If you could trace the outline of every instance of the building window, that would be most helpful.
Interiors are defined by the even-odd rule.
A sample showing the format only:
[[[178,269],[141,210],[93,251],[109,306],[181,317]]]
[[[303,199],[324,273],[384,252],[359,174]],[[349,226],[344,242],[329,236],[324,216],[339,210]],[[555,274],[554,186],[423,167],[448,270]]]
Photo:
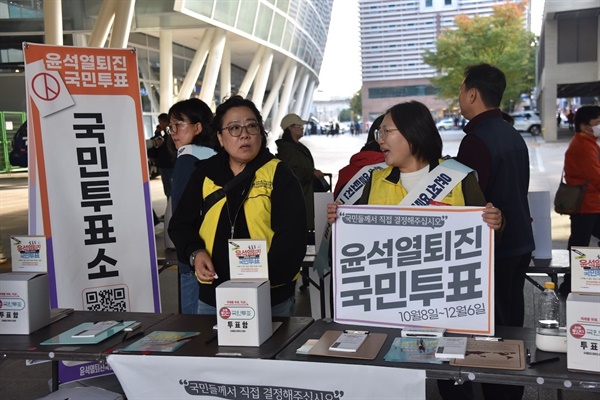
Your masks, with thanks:
[[[409,97],[414,97],[432,95],[438,94],[436,88],[430,85],[415,85],[413,86],[387,87],[376,87],[368,89],[368,98],[371,99],[386,98]]]
[[[433,6],[432,2],[434,1],[432,0],[425,0],[425,7],[431,7]]]
[[[452,5],[452,0],[445,0],[445,5]]]
[[[557,63],[595,62],[598,58],[597,50],[598,48],[598,20],[596,16],[590,16],[590,17],[558,19]]]

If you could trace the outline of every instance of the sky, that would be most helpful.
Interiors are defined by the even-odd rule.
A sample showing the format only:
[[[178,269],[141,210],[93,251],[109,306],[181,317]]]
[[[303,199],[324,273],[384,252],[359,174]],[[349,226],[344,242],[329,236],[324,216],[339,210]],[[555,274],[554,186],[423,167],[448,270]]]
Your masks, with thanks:
[[[319,77],[320,84],[314,96],[314,100],[324,100],[337,97],[350,97],[361,88],[360,42],[358,10],[358,0],[334,0],[328,38]],[[544,0],[530,0],[532,5],[532,25],[531,29],[536,35],[540,34],[542,16]]]

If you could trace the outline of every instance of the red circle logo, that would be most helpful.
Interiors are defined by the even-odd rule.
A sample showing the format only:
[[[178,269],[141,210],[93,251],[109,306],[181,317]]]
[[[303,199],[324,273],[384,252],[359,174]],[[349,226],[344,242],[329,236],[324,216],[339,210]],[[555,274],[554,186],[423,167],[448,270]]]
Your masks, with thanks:
[[[226,307],[222,307],[219,311],[220,318],[227,319],[231,317],[231,311],[230,309]]]
[[[575,324],[571,326],[570,331],[571,335],[576,338],[581,338],[585,335],[586,331],[585,332],[585,327],[579,324]]]

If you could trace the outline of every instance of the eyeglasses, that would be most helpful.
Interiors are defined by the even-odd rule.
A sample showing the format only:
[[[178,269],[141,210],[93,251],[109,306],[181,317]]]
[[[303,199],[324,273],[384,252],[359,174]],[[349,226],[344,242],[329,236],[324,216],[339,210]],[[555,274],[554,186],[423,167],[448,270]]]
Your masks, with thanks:
[[[193,125],[194,123],[182,121],[181,121],[174,124],[170,124],[168,125],[169,129],[169,133],[176,133],[182,126],[187,125]]]
[[[395,128],[390,129],[384,128],[382,129],[376,129],[374,133],[374,137],[376,141],[382,140],[385,142],[390,132],[395,131],[399,131],[399,129]]]
[[[244,128],[249,135],[258,135],[261,131],[259,123],[250,123],[246,125],[239,125],[237,124],[228,126],[221,129],[221,130],[228,130],[229,134],[233,137],[239,137],[242,133]]]

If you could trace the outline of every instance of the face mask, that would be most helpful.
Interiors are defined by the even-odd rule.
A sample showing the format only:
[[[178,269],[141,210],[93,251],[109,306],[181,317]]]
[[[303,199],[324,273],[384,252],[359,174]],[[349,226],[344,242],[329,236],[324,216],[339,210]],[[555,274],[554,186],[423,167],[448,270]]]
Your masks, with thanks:
[[[599,136],[600,138],[600,125],[597,125],[592,127],[593,133],[594,136],[598,138]]]

